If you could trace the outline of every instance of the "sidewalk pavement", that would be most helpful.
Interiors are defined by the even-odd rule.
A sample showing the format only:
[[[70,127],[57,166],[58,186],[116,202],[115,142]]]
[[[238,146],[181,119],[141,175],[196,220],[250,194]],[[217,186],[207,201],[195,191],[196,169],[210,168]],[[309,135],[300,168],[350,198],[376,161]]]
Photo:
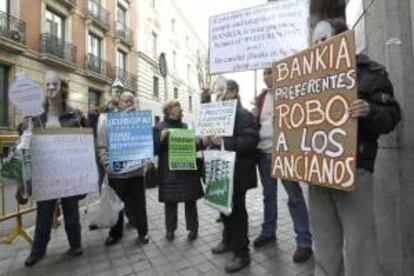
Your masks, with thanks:
[[[11,245],[0,244],[0,275],[26,275],[30,276],[43,275],[51,276],[56,275],[60,276],[95,275],[107,276],[116,275],[173,276],[177,275],[184,276],[209,275],[213,276],[228,275],[224,271],[225,264],[232,258],[232,254],[216,255],[211,254],[211,248],[219,242],[221,237],[222,225],[215,222],[218,212],[207,206],[200,200],[198,204],[200,226],[198,239],[192,243],[188,242],[185,227],[184,211],[183,204],[179,204],[179,224],[176,233],[176,239],[172,242],[168,242],[165,238],[164,215],[164,206],[158,202],[158,189],[147,189],[147,208],[148,214],[150,243],[142,246],[136,245],[135,240],[137,235],[135,231],[127,228],[122,243],[111,247],[104,247],[104,241],[107,235],[107,230],[88,231],[89,220],[96,214],[96,205],[90,207],[87,214],[82,213],[82,232],[84,255],[79,257],[71,257],[64,255],[68,247],[63,225],[57,230],[52,232],[52,237],[48,249],[48,255],[34,267],[24,268],[24,262],[29,253],[30,248],[26,242],[19,238]],[[296,264],[292,262],[292,256],[296,247],[292,223],[287,207],[287,197],[282,187],[279,191],[279,214],[277,236],[277,242],[256,250],[251,245],[251,253],[252,261],[250,267],[234,275],[245,275],[306,276],[311,274],[313,266],[313,259],[303,264]],[[261,188],[248,191],[247,204],[249,219],[249,234],[251,243],[260,232],[263,213]]]

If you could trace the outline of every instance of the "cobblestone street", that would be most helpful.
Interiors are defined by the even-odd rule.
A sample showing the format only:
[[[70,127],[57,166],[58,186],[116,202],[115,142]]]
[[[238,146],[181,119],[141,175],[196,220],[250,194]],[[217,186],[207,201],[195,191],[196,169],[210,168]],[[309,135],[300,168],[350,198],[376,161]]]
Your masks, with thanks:
[[[92,205],[87,214],[82,213],[84,255],[80,257],[69,257],[65,255],[68,246],[63,226],[52,232],[52,239],[49,245],[47,256],[33,268],[24,268],[24,261],[29,253],[29,247],[27,243],[19,238],[11,245],[0,244],[0,275],[49,275],[69,276],[82,275],[143,275],[148,276],[163,275],[167,276],[174,275],[226,275],[224,268],[227,261],[231,259],[233,254],[213,255],[210,250],[220,240],[222,227],[221,223],[215,223],[218,213],[199,200],[198,204],[200,227],[198,239],[192,243],[188,242],[182,203],[179,208],[179,223],[175,241],[169,242],[165,239],[164,220],[164,208],[158,201],[158,189],[147,189],[147,204],[150,232],[150,244],[142,246],[135,245],[136,232],[127,228],[122,243],[111,247],[105,247],[104,242],[108,230],[89,231],[87,227],[96,210],[96,205]],[[304,264],[297,265],[292,262],[292,255],[295,249],[293,228],[286,203],[286,195],[282,187],[279,191],[279,215],[277,237],[277,243],[255,250],[251,245],[251,253],[252,261],[250,267],[235,275],[274,275],[281,276],[310,275],[313,265],[313,259]],[[262,200],[261,189],[257,188],[248,193],[247,205],[250,225],[249,232],[251,243],[260,231],[262,219]]]

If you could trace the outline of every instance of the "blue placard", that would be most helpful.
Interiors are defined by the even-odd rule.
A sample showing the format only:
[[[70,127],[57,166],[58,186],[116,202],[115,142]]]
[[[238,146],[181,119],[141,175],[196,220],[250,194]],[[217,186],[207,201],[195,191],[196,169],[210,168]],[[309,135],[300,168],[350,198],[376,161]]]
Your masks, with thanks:
[[[110,166],[111,172],[117,174],[121,174],[135,170],[143,166],[150,161],[153,160],[154,155],[153,148],[152,113],[148,110],[136,111],[125,113],[118,112],[116,113],[108,113],[107,124],[106,126]]]

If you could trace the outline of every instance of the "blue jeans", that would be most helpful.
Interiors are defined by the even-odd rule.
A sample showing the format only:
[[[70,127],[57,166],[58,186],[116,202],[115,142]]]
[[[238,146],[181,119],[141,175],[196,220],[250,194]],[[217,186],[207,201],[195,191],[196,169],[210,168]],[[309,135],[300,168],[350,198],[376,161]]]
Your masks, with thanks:
[[[271,173],[272,155],[267,153],[261,153],[259,157],[258,165],[261,181],[263,186],[264,206],[264,221],[262,225],[262,235],[269,236],[275,235],[277,223],[278,210],[277,209],[277,179],[271,177]],[[294,230],[296,234],[296,240],[297,246],[309,248],[312,246],[312,236],[309,229],[309,220],[307,207],[304,199],[302,190],[298,182],[284,180],[283,185],[288,195],[288,208],[293,221]]]

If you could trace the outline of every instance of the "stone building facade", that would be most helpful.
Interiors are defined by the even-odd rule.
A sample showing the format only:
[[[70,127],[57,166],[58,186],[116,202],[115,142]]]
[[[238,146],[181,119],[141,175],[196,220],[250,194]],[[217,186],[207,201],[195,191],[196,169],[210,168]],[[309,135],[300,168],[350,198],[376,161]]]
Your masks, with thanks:
[[[138,93],[141,108],[149,108],[153,110],[153,115],[162,117],[162,104],[168,100],[179,100],[184,110],[184,120],[189,123],[194,123],[194,118],[198,114],[200,98],[199,73],[200,66],[204,66],[204,63],[199,61],[205,58],[207,50],[201,39],[173,0],[141,0],[138,9],[138,34],[137,38],[138,52]],[[167,68],[165,78],[160,74],[159,57],[162,52],[165,56]]]
[[[105,100],[110,95],[111,85],[116,78],[120,79],[129,90],[137,93],[137,78],[136,73],[137,65],[135,35],[132,25],[136,20],[136,1],[132,0],[0,0],[0,126],[6,126],[13,127],[20,119],[18,113],[7,99],[8,88],[15,78],[15,73],[24,72],[44,88],[44,78],[46,70],[56,70],[68,84],[69,90],[69,102],[75,107],[85,112],[92,106],[103,104]]]

